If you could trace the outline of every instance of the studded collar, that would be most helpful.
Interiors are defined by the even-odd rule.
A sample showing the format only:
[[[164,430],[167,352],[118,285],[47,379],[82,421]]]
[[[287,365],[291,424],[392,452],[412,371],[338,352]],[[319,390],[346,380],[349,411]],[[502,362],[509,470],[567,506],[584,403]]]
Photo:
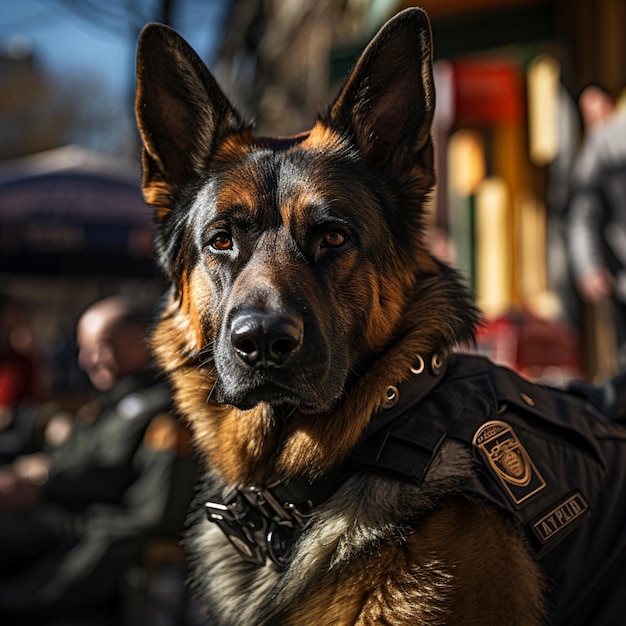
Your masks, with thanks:
[[[449,353],[434,353],[427,358],[417,355],[415,362],[410,368],[410,377],[400,384],[388,386],[382,410],[373,417],[372,422],[363,440],[345,464],[333,473],[315,481],[303,479],[280,482],[267,487],[247,486],[234,489],[224,498],[224,502],[206,502],[206,512],[208,520],[217,524],[237,551],[243,560],[261,567],[269,562],[282,569],[288,565],[293,546],[297,540],[312,508],[322,503],[332,495],[342,483],[359,469],[367,469],[369,456],[373,450],[367,443],[389,424],[421,401],[442,379],[451,359]]]

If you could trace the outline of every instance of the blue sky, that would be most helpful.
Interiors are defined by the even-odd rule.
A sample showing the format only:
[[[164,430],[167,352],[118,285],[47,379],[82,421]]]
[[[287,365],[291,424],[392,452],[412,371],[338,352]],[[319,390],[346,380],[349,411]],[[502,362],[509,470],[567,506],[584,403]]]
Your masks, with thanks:
[[[97,74],[115,93],[126,94],[134,83],[134,68],[135,40],[128,25],[119,19],[119,27],[114,30],[97,26],[93,19],[86,19],[85,10],[92,6],[102,12],[116,11],[127,5],[129,0],[74,0],[75,4],[82,5],[83,9],[77,12],[69,8],[70,0],[0,0],[0,47],[5,53],[8,46],[28,42],[32,47],[38,61],[52,74],[82,73]],[[179,0],[180,9],[175,16],[174,26],[205,59],[209,62],[217,39],[224,0]],[[156,0],[135,0],[132,4],[137,8],[154,6]]]

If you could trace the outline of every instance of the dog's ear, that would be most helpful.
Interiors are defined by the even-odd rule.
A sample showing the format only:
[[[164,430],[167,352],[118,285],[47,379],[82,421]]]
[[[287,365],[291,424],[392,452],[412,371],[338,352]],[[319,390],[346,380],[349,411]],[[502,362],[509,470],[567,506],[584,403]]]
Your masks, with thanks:
[[[140,35],[137,56],[137,88],[135,108],[139,128],[144,144],[144,190],[154,184],[177,185],[188,180],[205,165],[217,142],[229,132],[242,128],[242,121],[225,96],[203,62],[188,44],[174,31],[165,25],[153,23],[146,26]]]
[[[393,169],[411,167],[422,162],[425,167],[431,167],[432,151],[430,132],[435,104],[435,96],[432,69],[432,49],[430,24],[424,10],[414,8],[405,10],[387,22],[363,52],[329,111],[326,121],[332,128],[352,134],[358,146],[370,162]]]

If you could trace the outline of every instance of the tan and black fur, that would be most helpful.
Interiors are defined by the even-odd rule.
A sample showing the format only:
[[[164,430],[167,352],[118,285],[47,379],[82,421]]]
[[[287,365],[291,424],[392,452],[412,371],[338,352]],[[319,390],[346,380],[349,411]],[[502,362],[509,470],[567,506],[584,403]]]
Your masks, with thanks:
[[[320,478],[344,461],[384,403],[386,390],[407,378],[415,357],[471,341],[478,315],[457,273],[432,258],[425,240],[423,205],[434,184],[433,149],[430,132],[434,108],[430,27],[423,11],[411,8],[390,21],[365,50],[334,102],[310,131],[291,138],[258,138],[228,101],[202,62],[181,38],[165,26],[148,25],[139,41],[137,114],[144,145],[144,194],[156,211],[159,259],[173,285],[153,336],[154,350],[175,387],[177,404],[192,428],[196,445],[206,461],[211,493],[249,484],[263,486],[295,477]],[[540,624],[543,610],[543,577],[510,522],[484,505],[459,496],[458,487],[472,469],[470,456],[450,443],[441,449],[421,488],[366,473],[356,473],[311,514],[286,571],[244,563],[216,526],[198,518],[191,541],[196,567],[193,584],[203,593],[213,624],[367,625],[470,624]],[[276,334],[263,347],[248,339],[250,327]]]

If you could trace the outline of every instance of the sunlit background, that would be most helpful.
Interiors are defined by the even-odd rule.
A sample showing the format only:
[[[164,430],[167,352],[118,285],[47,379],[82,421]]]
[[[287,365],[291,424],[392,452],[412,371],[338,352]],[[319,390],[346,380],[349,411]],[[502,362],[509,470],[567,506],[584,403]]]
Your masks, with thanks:
[[[149,21],[167,22],[179,31],[208,63],[235,104],[257,121],[259,132],[285,134],[308,129],[372,34],[394,13],[415,3],[383,0],[9,0],[0,9],[0,295],[7,296],[12,307],[11,328],[20,348],[37,363],[42,399],[71,403],[86,387],[75,365],[74,328],[76,317],[88,302],[117,289],[158,295],[164,288],[152,258],[150,213],[139,192],[139,144],[132,113],[135,45],[140,28]],[[461,268],[488,320],[479,338],[479,350],[532,378],[559,384],[574,377],[600,382],[615,371],[616,363],[607,310],[582,305],[573,291],[564,251],[563,226],[571,168],[584,134],[576,100],[584,86],[597,82],[617,99],[626,81],[626,4],[621,0],[421,0],[433,21],[438,97],[435,131],[438,183],[430,208],[432,251]]]

